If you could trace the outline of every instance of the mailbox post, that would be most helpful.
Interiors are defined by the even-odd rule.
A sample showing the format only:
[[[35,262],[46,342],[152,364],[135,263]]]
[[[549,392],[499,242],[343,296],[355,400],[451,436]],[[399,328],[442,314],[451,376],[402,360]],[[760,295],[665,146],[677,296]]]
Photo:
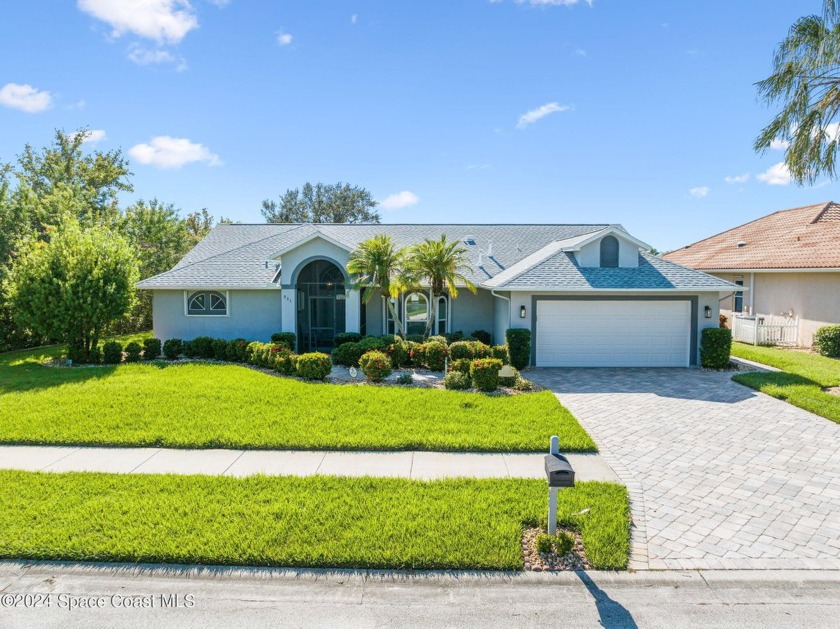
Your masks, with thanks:
[[[559,454],[559,440],[558,436],[552,436],[550,442],[550,452],[545,458],[545,470],[549,487],[548,529],[548,533],[552,535],[556,534],[557,522],[557,493],[559,488],[574,487],[574,471],[566,457]]]

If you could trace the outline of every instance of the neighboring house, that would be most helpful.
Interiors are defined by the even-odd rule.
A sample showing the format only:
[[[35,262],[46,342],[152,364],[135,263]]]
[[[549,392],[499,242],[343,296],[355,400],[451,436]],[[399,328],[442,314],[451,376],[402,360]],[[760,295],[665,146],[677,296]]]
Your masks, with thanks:
[[[466,247],[473,269],[467,274],[479,289],[476,295],[461,289],[456,299],[441,297],[434,333],[462,330],[467,336],[479,328],[491,332],[494,343],[504,343],[507,327],[532,329],[532,364],[540,366],[687,366],[697,364],[700,329],[717,326],[719,295],[733,292],[733,284],[644,253],[650,248],[617,225],[536,225],[224,224],[218,226],[171,270],[140,282],[138,288],[153,290],[154,330],[157,337],[190,339],[200,335],[265,341],[274,331],[296,332],[299,351],[330,350],[336,333],[348,331],[377,335],[395,332],[383,299],[377,294],[366,303],[344,269],[353,248],[378,233],[388,234],[399,247],[446,235]],[[396,307],[410,334],[421,334],[430,313],[427,292],[414,292],[401,298]]]
[[[828,203],[780,211],[663,255],[665,259],[708,273],[740,285],[746,289],[723,299],[720,310],[729,318],[738,313],[779,316],[799,319],[799,344],[811,346],[814,332],[821,326],[832,323],[840,323],[840,204]]]

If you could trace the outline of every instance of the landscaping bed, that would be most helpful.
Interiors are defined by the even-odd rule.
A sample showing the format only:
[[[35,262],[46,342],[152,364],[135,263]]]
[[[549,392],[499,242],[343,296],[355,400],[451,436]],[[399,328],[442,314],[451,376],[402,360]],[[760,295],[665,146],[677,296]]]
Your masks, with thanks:
[[[303,382],[289,378],[278,378],[235,364],[169,364],[157,361],[86,369],[52,369],[39,364],[58,354],[57,348],[0,355],[0,444],[26,444],[275,449],[476,451],[481,452],[531,452],[544,450],[550,436],[557,433],[563,451],[597,451],[595,444],[571,414],[548,391],[511,396],[492,396],[456,391],[393,386],[351,386]]]
[[[524,529],[545,525],[546,487],[543,481],[506,479],[458,479],[426,482],[397,479],[314,477],[228,477],[78,473],[57,474],[0,470],[0,559],[15,559],[352,568],[523,570],[524,564],[522,542]],[[621,569],[627,566],[629,542],[629,511],[626,489],[618,484],[587,482],[559,493],[558,515],[563,526],[577,530],[592,568]]]
[[[804,351],[733,343],[731,355],[778,368],[782,372],[771,372],[755,371],[733,375],[733,380],[838,423],[840,423],[840,397],[832,393],[833,388],[840,386],[840,360]]]

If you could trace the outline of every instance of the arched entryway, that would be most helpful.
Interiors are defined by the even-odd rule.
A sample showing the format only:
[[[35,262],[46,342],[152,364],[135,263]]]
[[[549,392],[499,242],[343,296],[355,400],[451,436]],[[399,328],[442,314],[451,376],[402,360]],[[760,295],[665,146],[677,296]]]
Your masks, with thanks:
[[[317,351],[329,352],[334,346],[335,334],[345,332],[346,322],[345,276],[341,269],[333,262],[323,259],[315,259],[304,265],[298,274],[296,283],[297,295],[297,333],[300,352]]]

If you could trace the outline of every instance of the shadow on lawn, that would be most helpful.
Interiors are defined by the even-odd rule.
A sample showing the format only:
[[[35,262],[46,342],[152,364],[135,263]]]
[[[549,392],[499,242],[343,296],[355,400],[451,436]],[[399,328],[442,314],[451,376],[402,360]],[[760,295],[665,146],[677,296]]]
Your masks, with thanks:
[[[59,368],[49,367],[33,362],[25,362],[16,365],[0,364],[0,395],[12,393],[40,390],[63,385],[78,383],[110,376],[115,370],[115,366],[105,366],[70,368]]]

